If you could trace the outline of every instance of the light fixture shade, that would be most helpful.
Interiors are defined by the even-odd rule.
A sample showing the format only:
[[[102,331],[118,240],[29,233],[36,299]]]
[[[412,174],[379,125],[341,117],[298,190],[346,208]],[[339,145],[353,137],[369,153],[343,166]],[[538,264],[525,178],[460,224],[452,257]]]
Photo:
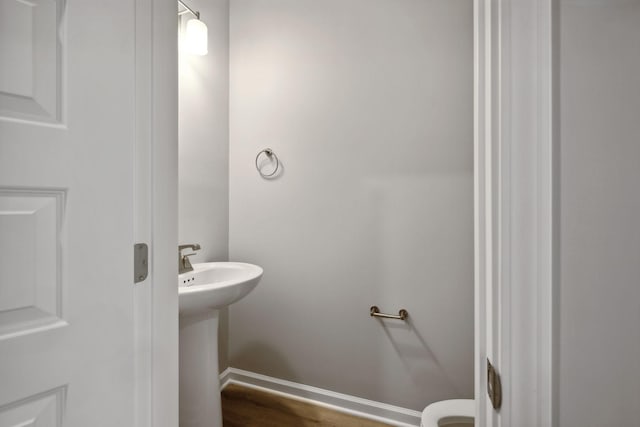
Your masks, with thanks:
[[[184,49],[189,53],[197,55],[206,55],[208,52],[208,30],[206,24],[198,19],[192,19],[187,22],[184,38]]]

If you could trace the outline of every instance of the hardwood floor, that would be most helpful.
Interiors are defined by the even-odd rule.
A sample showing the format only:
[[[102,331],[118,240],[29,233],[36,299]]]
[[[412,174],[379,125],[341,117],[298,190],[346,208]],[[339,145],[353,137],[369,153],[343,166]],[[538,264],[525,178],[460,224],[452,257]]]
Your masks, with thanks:
[[[319,427],[389,427],[389,425],[357,417],[321,407],[308,403],[283,397],[279,395],[240,386],[230,383],[222,392],[223,427],[305,427],[310,426]]]

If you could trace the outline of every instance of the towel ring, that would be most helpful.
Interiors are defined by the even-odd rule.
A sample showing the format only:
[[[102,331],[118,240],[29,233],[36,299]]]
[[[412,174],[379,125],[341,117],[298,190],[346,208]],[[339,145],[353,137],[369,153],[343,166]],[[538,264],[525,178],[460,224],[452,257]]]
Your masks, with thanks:
[[[255,165],[257,170],[262,177],[268,178],[274,176],[277,172],[279,168],[279,162],[278,158],[271,148],[266,148],[257,153],[255,160]],[[271,160],[275,159],[275,166],[274,170],[270,173],[266,174],[262,172],[258,163],[260,157],[263,153]]]

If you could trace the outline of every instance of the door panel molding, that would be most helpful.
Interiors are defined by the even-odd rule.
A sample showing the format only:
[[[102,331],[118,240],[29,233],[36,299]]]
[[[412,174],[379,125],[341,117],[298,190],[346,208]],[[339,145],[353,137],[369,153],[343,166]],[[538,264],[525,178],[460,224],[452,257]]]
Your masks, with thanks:
[[[59,427],[63,426],[64,415],[66,404],[67,385],[56,388],[52,390],[41,393],[4,405],[0,409],[0,424],[10,426],[26,426]]]
[[[0,69],[0,120],[27,120],[37,122],[62,124],[64,62],[63,58],[64,40],[64,21],[65,0],[8,0],[0,3],[0,61],[3,65]]]
[[[0,187],[0,251],[3,255],[0,259],[0,340],[14,338],[18,336],[67,325],[62,313],[63,290],[62,245],[63,238],[62,229],[66,189],[16,188]]]

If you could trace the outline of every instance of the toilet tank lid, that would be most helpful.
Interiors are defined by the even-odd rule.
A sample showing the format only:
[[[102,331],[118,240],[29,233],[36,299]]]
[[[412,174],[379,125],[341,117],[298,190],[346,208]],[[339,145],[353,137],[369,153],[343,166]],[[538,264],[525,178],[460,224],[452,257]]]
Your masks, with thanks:
[[[437,427],[439,421],[446,417],[449,418],[453,417],[474,418],[475,416],[475,401],[472,399],[452,399],[432,403],[426,407],[422,414],[422,425],[425,427]]]

